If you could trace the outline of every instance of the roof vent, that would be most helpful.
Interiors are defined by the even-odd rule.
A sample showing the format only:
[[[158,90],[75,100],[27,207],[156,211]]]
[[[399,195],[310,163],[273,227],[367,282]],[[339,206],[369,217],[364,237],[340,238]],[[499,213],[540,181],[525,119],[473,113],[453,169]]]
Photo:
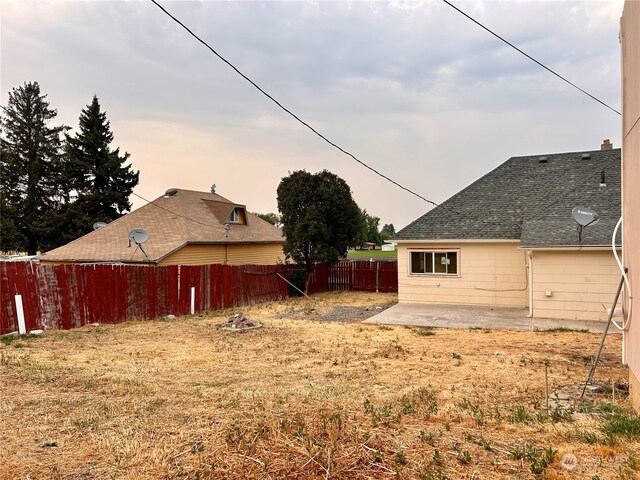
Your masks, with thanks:
[[[548,163],[548,157],[546,156],[543,156],[539,157],[538,161],[540,162],[538,163]]]
[[[217,193],[216,192],[216,184],[212,184],[210,188],[210,192],[213,194]]]
[[[581,157],[584,160],[590,159],[591,158],[591,154],[589,153],[583,153]]]
[[[174,196],[177,194],[178,190],[177,188],[171,188],[166,190],[164,195],[165,197],[166,198]]]

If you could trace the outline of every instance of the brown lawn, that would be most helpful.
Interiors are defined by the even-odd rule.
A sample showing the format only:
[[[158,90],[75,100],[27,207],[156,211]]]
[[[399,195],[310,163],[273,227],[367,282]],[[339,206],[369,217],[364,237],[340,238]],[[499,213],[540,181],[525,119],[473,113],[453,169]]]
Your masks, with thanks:
[[[0,344],[0,477],[5,478],[103,479],[212,478],[354,478],[497,479],[553,478],[590,479],[636,478],[640,463],[640,428],[637,418],[628,412],[628,398],[616,387],[626,383],[627,370],[619,364],[620,335],[609,336],[595,380],[610,387],[579,405],[573,419],[569,408],[545,409],[545,361],[551,390],[585,381],[600,336],[581,332],[522,332],[475,330],[431,330],[367,325],[356,321],[364,317],[356,307],[383,305],[395,301],[395,295],[356,293],[326,293],[317,296],[168,321],[146,321],[86,327],[72,331],[49,331],[37,338],[22,338]],[[241,334],[223,331],[215,327],[238,310],[265,327]]]

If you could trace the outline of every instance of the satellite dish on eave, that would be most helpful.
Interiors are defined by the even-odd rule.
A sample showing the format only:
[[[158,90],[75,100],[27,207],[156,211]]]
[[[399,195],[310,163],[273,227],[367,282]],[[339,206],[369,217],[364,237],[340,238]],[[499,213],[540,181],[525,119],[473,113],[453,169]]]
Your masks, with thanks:
[[[580,206],[576,206],[572,211],[572,215],[574,219],[579,225],[584,226],[594,225],[598,223],[599,219],[598,213],[593,210],[586,207]]]
[[[135,243],[139,245],[145,242],[149,239],[149,234],[146,230],[141,228],[131,230],[128,234],[128,238]]]
[[[106,224],[105,222],[97,222],[93,224],[93,229],[96,230],[97,230],[107,225]]]

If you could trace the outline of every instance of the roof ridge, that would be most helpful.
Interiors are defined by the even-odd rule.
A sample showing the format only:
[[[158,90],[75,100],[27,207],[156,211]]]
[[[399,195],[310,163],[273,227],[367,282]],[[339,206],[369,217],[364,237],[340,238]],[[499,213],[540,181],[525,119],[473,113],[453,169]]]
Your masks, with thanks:
[[[572,151],[549,153],[544,153],[525,155],[519,155],[510,157],[509,159],[514,158],[528,158],[544,156],[566,155],[577,154],[591,153],[602,152],[609,152],[618,150],[622,151],[620,147],[616,148],[613,148],[609,150],[596,149],[592,150],[586,150]]]
[[[438,206],[431,209],[398,232],[393,238],[397,240],[426,239],[484,239],[488,238],[523,239],[523,222],[538,217],[550,217],[567,220],[560,231],[537,228],[535,234],[549,241],[568,241],[572,231],[570,210],[578,204],[591,204],[603,214],[600,226],[592,226],[593,240],[599,241],[607,235],[608,225],[604,218],[619,216],[620,168],[621,149],[584,151],[592,154],[587,156],[580,152],[568,152],[542,155],[512,156],[454,194]],[[607,171],[606,185],[600,186],[600,170]]]

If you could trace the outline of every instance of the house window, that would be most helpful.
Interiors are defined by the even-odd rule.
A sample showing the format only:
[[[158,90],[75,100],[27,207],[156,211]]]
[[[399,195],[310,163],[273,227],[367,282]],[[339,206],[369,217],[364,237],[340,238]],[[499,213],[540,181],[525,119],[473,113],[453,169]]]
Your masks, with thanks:
[[[234,208],[231,212],[229,216],[229,219],[230,223],[238,223],[239,221],[239,215],[238,208]]]
[[[412,251],[410,254],[410,274],[427,274],[450,275],[458,275],[458,263],[459,251]]]

